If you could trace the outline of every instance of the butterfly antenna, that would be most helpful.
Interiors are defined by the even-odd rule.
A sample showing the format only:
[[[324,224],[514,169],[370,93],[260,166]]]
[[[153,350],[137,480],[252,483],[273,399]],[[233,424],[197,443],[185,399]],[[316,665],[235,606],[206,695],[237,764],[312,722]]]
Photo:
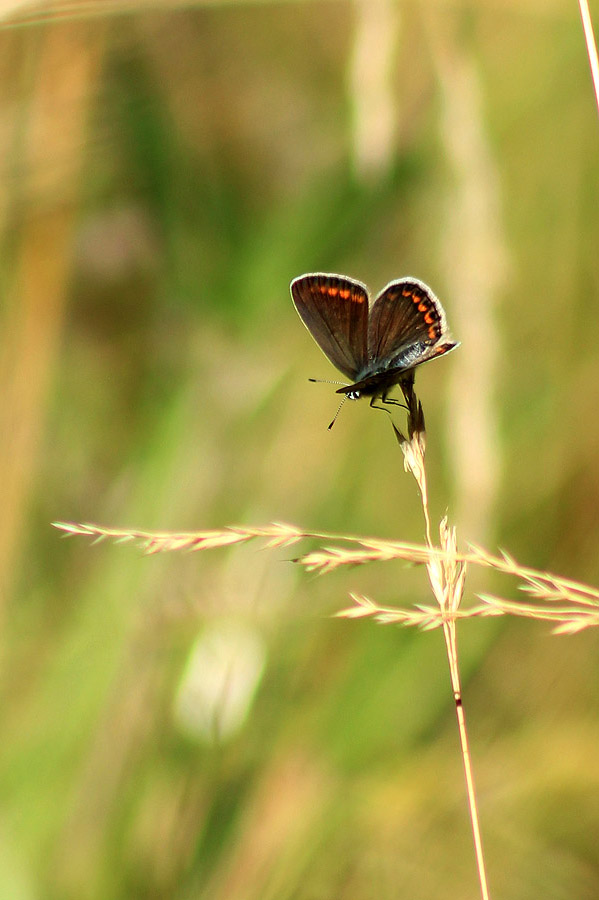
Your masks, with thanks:
[[[348,397],[345,393],[341,401],[333,419],[329,425],[327,430],[331,430],[336,421],[341,409]]]
[[[313,378],[309,378],[308,380],[313,383],[324,383],[345,386],[346,388],[350,384],[346,382],[341,382],[334,380],[317,379]]]

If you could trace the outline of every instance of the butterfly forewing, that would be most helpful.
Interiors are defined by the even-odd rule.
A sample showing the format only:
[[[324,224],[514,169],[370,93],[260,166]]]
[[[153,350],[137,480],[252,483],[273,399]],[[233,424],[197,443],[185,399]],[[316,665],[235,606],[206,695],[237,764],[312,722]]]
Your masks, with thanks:
[[[424,283],[412,278],[404,278],[390,283],[376,298],[370,316],[368,334],[368,349],[370,365],[382,360],[391,368],[398,364],[402,366],[402,356],[409,367],[411,360],[410,347],[420,363],[453,347],[448,344],[447,349],[437,352],[432,348],[444,337],[448,337],[445,318],[441,305],[431,290]]]
[[[369,296],[366,287],[359,282],[342,276],[320,273],[302,275],[291,283],[292,299],[300,317],[321,349],[336,368],[349,378],[355,379],[368,362],[368,330]]]

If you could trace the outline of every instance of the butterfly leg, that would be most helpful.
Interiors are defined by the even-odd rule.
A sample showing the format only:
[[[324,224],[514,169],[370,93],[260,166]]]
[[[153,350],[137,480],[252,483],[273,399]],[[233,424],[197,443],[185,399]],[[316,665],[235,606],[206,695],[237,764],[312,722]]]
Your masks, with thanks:
[[[379,396],[373,396],[370,401],[370,407],[374,409],[385,411],[389,414],[391,414],[391,410],[386,407],[391,406],[399,406],[404,408],[408,408],[400,400],[393,398],[388,398],[386,393]],[[381,400],[382,406],[377,406],[375,402],[379,399]]]
[[[386,405],[392,406],[396,406],[407,409],[406,404],[400,400],[396,398],[390,398],[386,392],[381,395],[381,402]]]
[[[390,410],[385,408],[385,406],[376,406],[376,400],[380,399],[376,396],[372,396],[369,404],[371,408],[387,412],[388,414],[392,414]],[[381,402],[385,403],[385,401],[381,396]]]

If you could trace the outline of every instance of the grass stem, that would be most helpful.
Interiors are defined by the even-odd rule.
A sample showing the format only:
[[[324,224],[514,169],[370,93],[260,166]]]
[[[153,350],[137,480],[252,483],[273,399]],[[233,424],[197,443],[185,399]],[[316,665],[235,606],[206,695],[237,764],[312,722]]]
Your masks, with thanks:
[[[593,27],[587,0],[579,0],[579,4],[588,56],[589,60],[596,101],[599,113],[599,61]]]

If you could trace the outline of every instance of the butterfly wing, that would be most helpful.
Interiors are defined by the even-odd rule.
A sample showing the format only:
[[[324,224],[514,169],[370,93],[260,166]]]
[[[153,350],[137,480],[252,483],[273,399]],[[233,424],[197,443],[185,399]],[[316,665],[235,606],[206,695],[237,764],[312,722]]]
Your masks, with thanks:
[[[368,347],[369,365],[373,368],[405,370],[451,350],[457,345],[450,337],[443,308],[431,289],[425,283],[413,278],[405,278],[390,282],[375,299],[370,316],[368,332]]]
[[[367,363],[368,355],[368,328],[369,296],[367,288],[361,283],[343,276],[321,273],[302,275],[291,282],[291,295],[298,314],[321,349],[334,366],[348,378],[355,379]]]

